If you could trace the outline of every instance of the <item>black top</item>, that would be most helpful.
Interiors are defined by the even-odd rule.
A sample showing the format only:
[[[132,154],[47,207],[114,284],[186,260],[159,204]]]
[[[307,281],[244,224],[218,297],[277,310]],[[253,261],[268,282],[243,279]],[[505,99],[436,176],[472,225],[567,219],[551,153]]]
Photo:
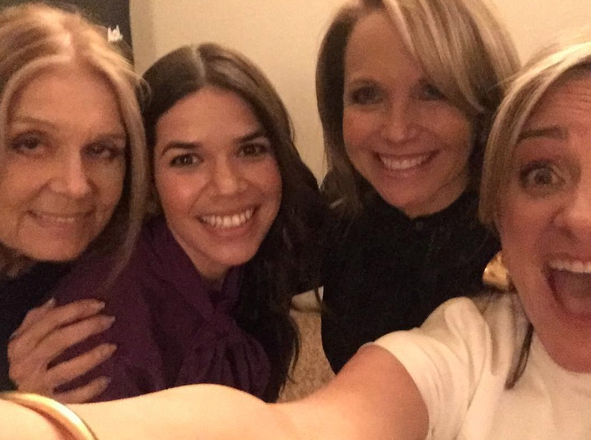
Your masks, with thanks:
[[[338,372],[362,345],[390,332],[420,326],[433,310],[450,298],[475,293],[482,289],[482,274],[486,265],[499,249],[498,240],[477,221],[478,195],[473,192],[466,192],[449,207],[432,215],[411,219],[373,193],[365,204],[363,213],[353,221],[338,223],[332,236],[333,241],[323,270],[325,310],[322,321],[322,338],[325,353],[334,371]]]
[[[69,268],[67,264],[37,263],[26,273],[14,279],[8,279],[0,280],[0,391],[13,389],[13,385],[9,379],[8,370],[7,347],[10,335],[17,329],[29,310],[40,305],[46,296],[66,273]]]

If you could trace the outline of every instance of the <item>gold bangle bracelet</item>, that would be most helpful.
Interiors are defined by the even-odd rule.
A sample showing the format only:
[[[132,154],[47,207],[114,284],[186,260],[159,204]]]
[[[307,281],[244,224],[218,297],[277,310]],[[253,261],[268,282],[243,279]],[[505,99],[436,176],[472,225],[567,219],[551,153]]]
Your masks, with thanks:
[[[53,399],[43,396],[35,394],[15,391],[9,392],[0,392],[0,399],[14,403],[32,410],[56,423],[76,440],[99,440],[91,429],[76,413],[66,406]]]

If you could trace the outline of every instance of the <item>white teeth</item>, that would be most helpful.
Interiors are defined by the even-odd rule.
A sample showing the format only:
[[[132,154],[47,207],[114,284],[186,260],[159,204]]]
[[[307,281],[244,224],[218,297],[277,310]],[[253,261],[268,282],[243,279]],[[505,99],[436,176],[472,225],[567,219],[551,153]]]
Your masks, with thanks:
[[[252,216],[254,212],[253,207],[241,213],[236,213],[236,214],[220,216],[221,215],[209,215],[200,217],[200,220],[216,228],[221,228],[225,229],[238,227],[244,225]]]
[[[587,274],[591,274],[591,262],[584,262],[580,260],[556,260],[549,262],[550,268],[557,270],[567,271],[575,273]]]
[[[84,215],[67,216],[63,216],[51,214],[43,213],[34,213],[34,216],[46,223],[53,223],[65,225],[68,224],[72,224],[80,220]]]
[[[431,154],[425,154],[420,156],[416,156],[412,158],[395,159],[390,156],[385,156],[379,155],[380,160],[385,167],[390,170],[398,171],[402,171],[410,169],[418,166],[424,164],[429,158]]]

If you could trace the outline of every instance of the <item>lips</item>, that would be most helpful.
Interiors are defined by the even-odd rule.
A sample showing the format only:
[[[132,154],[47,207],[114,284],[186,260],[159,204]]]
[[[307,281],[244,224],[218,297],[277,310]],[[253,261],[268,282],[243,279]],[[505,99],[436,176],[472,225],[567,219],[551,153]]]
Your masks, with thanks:
[[[547,276],[549,285],[555,297],[569,315],[581,318],[591,318],[591,261],[558,259],[549,262],[549,266]]]
[[[74,225],[79,222],[84,221],[92,212],[70,213],[52,213],[40,211],[30,211],[30,215],[41,223],[48,226],[65,226]]]
[[[379,160],[386,169],[390,171],[407,171],[419,167],[429,161],[436,153],[431,152],[426,154],[403,156],[396,156],[378,155]]]
[[[255,208],[250,208],[243,211],[229,214],[219,215],[214,214],[212,215],[207,215],[199,217],[200,221],[217,229],[228,229],[240,227],[246,224],[252,217],[255,211]]]

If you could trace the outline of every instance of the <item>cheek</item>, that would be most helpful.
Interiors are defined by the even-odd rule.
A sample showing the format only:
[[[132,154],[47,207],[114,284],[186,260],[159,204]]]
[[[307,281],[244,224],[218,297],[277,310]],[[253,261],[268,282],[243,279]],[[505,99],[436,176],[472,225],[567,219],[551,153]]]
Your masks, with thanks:
[[[29,206],[41,192],[48,182],[42,169],[35,167],[25,167],[12,165],[3,167],[0,171],[0,216],[4,217],[12,211],[10,209],[19,208],[27,209]]]
[[[251,178],[251,182],[256,182],[256,186],[269,198],[269,201],[273,201],[279,205],[281,201],[282,193],[282,180],[278,165],[275,159],[271,159],[267,162],[258,170],[252,170]]]
[[[357,148],[366,141],[369,136],[376,131],[377,119],[373,113],[356,111],[351,109],[344,109],[343,118],[343,139],[348,150]]]
[[[474,142],[472,131],[469,126],[462,126],[458,125],[457,127],[451,127],[447,133],[447,137],[446,142],[456,149],[456,156],[463,161],[465,167],[468,167],[468,160],[472,153]]]
[[[454,107],[446,106],[436,110],[435,112],[425,112],[422,117],[424,127],[429,127],[432,132],[436,133],[439,138],[450,147],[455,148],[459,155],[467,157],[470,155],[474,142],[474,138],[472,124],[468,118],[459,110]]]
[[[174,222],[176,217],[180,215],[182,216],[189,212],[199,200],[202,188],[205,184],[199,175],[191,174],[181,175],[171,172],[155,172],[155,186],[162,209],[169,222]]]
[[[505,203],[503,203],[499,211],[503,213],[498,219],[498,227],[502,245],[504,258],[510,273],[516,278],[525,279],[531,274],[532,267],[537,265],[541,256],[543,240],[547,233],[547,225],[551,216],[545,204],[527,197],[521,192],[515,189],[510,191]]]
[[[92,178],[98,188],[99,195],[101,193],[101,198],[104,205],[113,205],[113,209],[117,204],[121,197],[123,190],[127,166],[124,160],[119,162],[110,164],[104,167],[94,169]]]

